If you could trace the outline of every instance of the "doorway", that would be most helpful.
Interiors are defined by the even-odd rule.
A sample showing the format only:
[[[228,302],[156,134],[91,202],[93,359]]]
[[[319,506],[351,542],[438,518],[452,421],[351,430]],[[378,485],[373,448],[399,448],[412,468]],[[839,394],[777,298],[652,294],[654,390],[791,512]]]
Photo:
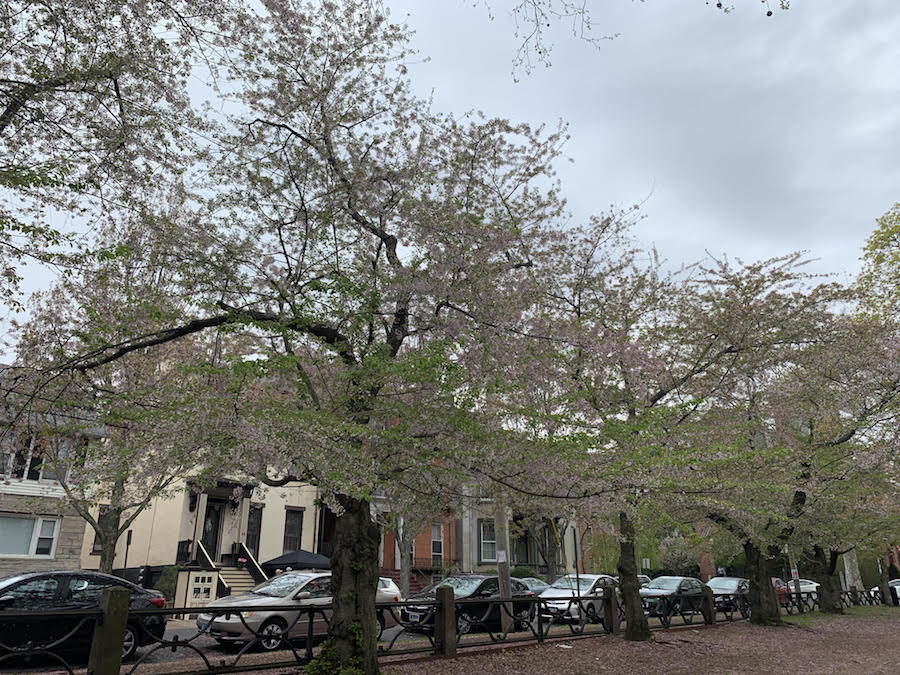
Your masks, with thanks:
[[[226,506],[226,502],[222,500],[212,499],[208,499],[204,519],[201,541],[204,547],[214,562],[220,562],[221,558],[220,549],[221,533],[224,520]]]

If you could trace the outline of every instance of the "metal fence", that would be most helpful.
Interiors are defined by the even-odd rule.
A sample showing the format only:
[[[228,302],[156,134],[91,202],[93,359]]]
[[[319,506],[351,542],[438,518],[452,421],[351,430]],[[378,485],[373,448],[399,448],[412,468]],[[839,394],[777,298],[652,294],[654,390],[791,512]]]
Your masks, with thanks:
[[[158,652],[175,652],[191,657],[173,661],[167,675],[238,672],[305,665],[317,654],[317,640],[327,632],[332,607],[327,604],[312,606],[275,604],[255,607],[177,608],[129,610],[129,591],[115,588],[105,590],[99,609],[58,612],[3,612],[0,621],[0,669],[14,669],[39,656],[52,665],[74,674],[76,658],[62,648],[81,637],[82,652],[89,650],[87,672],[93,675],[119,674],[122,654],[129,638],[144,646],[132,663],[125,664],[124,673],[146,673]],[[384,659],[412,654],[447,656],[471,647],[618,633],[624,622],[624,612],[615,594],[560,598],[522,597],[502,602],[495,599],[455,599],[449,587],[440,587],[435,600],[377,604],[379,638],[385,627],[394,629],[391,639],[379,639],[379,655]],[[644,613],[661,629],[700,622],[731,621],[749,617],[749,603],[744,595],[713,595],[708,592],[702,595],[671,595],[660,598],[645,598]],[[148,617],[191,617],[191,635],[158,635],[140,628]],[[819,605],[817,593],[792,594],[782,605],[784,612],[811,611]],[[850,591],[840,594],[844,605],[881,604],[880,592]],[[34,627],[55,622],[56,631],[52,639],[14,642],[12,636],[41,634]],[[236,645],[233,651],[210,653],[212,640]]]

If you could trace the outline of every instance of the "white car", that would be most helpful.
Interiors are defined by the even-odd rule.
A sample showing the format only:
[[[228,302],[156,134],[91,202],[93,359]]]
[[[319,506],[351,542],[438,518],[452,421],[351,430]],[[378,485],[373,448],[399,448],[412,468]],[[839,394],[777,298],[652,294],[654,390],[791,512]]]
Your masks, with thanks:
[[[800,593],[819,593],[819,585],[817,582],[807,579],[802,578],[797,580],[800,584]],[[796,593],[796,587],[795,580],[791,579],[787,582],[789,593]]]
[[[609,575],[586,574],[580,575],[569,574],[558,579],[540,594],[543,606],[541,610],[545,617],[556,622],[580,623],[581,619],[580,607],[584,608],[586,621],[599,622],[602,615],[602,601],[604,587],[608,584],[612,589],[617,586],[615,579]]]
[[[896,588],[898,595],[900,595],[900,579],[893,579],[888,582],[889,588]],[[870,589],[871,592],[879,591],[880,587],[877,585]]]

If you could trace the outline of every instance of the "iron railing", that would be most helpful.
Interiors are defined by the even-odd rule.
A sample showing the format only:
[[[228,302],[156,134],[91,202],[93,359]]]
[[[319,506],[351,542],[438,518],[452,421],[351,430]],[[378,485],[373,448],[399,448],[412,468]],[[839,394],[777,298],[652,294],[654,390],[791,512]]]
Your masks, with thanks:
[[[302,666],[317,655],[317,641],[328,631],[331,604],[309,605],[226,606],[211,608],[128,609],[129,595],[125,589],[106,589],[99,608],[75,611],[37,612],[3,612],[0,621],[0,671],[13,667],[23,659],[42,655],[72,674],[76,669],[60,649],[87,632],[92,651],[88,670],[96,675],[119,675],[119,662],[109,656],[121,655],[126,628],[141,625],[142,617],[194,614],[192,629],[181,628],[179,633],[158,636],[146,631],[140,636],[144,648],[133,663],[127,664],[124,673],[145,673],[159,652],[182,653],[185,657],[173,663],[168,675],[235,672]],[[617,593],[557,598],[519,597],[506,601],[495,599],[454,599],[449,588],[441,587],[437,599],[376,604],[379,637],[383,628],[395,628],[392,636],[378,641],[378,654],[383,658],[412,654],[448,655],[458,649],[561,638],[570,639],[619,632],[625,618]],[[645,612],[653,621],[652,628],[667,629],[680,617],[682,623],[731,621],[749,616],[749,605],[744,595],[672,595],[645,601]],[[14,630],[16,622],[30,624],[52,621],[72,624],[66,632],[42,643],[32,638],[13,645],[9,636],[29,633]],[[841,593],[842,602],[849,604],[880,604],[880,593],[862,590]],[[815,593],[803,593],[799,599],[793,593],[785,611],[815,609],[818,600]],[[211,640],[236,643],[236,651],[222,652]]]

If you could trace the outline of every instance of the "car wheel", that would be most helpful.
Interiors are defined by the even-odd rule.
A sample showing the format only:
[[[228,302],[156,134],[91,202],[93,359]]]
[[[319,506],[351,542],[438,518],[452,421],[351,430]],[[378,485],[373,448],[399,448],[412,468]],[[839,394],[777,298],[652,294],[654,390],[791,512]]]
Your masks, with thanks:
[[[122,662],[128,661],[135,656],[138,646],[138,629],[132,624],[126,624],[125,631],[123,638],[122,655]]]
[[[462,612],[457,616],[457,634],[462,635],[469,633],[472,627],[472,619],[468,613]]]
[[[596,607],[592,604],[588,604],[585,610],[587,621],[591,623],[597,623],[601,621],[601,620],[597,612]]]
[[[748,619],[750,615],[751,608],[749,603],[745,601],[741,601],[739,606],[739,610],[741,615],[744,619]]]
[[[376,619],[375,630],[376,640],[381,640],[382,636],[385,626],[385,620],[383,614],[379,611],[376,615]]]
[[[284,641],[282,637],[286,628],[285,623],[280,619],[270,619],[259,628],[258,636],[259,644],[262,650],[267,651],[272,651],[284,645]]]

